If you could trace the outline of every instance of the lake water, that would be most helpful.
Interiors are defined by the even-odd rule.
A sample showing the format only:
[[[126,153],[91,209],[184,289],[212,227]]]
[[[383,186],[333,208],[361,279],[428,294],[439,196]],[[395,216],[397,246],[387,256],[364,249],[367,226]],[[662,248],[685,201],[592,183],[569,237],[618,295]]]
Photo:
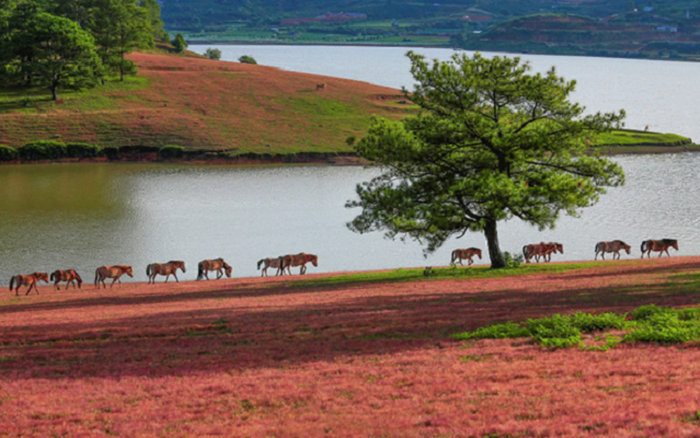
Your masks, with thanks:
[[[146,281],[145,268],[148,263],[184,259],[190,268],[182,279],[195,279],[197,262],[206,258],[224,257],[234,268],[234,277],[259,276],[255,262],[264,257],[304,251],[319,254],[319,268],[310,267],[308,273],[353,270],[447,265],[453,248],[474,246],[487,248],[482,234],[469,234],[458,240],[454,239],[425,259],[418,243],[385,240],[380,232],[360,235],[348,231],[345,224],[359,212],[343,208],[346,201],[354,197],[355,185],[376,175],[377,169],[322,166],[248,169],[239,167],[148,164],[61,164],[49,165],[0,166],[0,284],[7,285],[12,274],[74,267],[91,283],[96,267],[105,264],[132,264],[136,270],[135,280]],[[581,218],[562,217],[555,230],[541,231],[514,220],[500,226],[500,242],[504,251],[519,252],[523,245],[544,240],[564,242],[565,254],[555,260],[591,260],[596,241],[622,239],[633,245],[633,256],[638,257],[641,239],[673,237],[680,240],[678,255],[700,255],[700,207],[697,184],[700,179],[700,154],[649,155],[616,157],[627,174],[627,186],[613,189],[594,207],[584,210]],[[596,58],[528,56],[536,70],[544,70],[553,65],[566,77],[580,80],[576,99],[595,110],[627,109],[631,127],[643,127],[700,138],[694,118],[700,97],[696,80],[700,64]],[[412,84],[403,48],[219,46],[226,59],[236,59],[243,54],[253,55],[259,63],[288,69],[368,81],[394,87]],[[437,49],[415,49],[431,57],[446,59],[453,51]],[[209,46],[191,47],[202,52]]]
[[[453,248],[474,246],[487,248],[482,234],[471,234],[452,240],[434,254],[424,259],[419,243],[384,240],[380,232],[361,235],[350,232],[344,225],[360,211],[344,208],[345,201],[354,197],[355,185],[378,174],[376,168],[319,166],[251,169],[221,166],[185,166],[150,164],[65,164],[0,166],[0,261],[0,283],[8,284],[11,274],[76,267],[86,281],[91,281],[96,267],[105,264],[132,264],[136,270],[136,280],[145,280],[146,264],[182,258],[190,268],[182,278],[195,279],[198,260],[223,257],[234,267],[234,277],[257,276],[256,262],[263,257],[304,251],[319,255],[319,268],[309,267],[309,272],[317,272],[447,265]],[[585,210],[581,218],[563,217],[555,230],[541,232],[516,220],[500,225],[501,249],[518,253],[524,244],[545,240],[564,242],[565,254],[556,256],[556,260],[591,260],[596,241],[622,239],[633,245],[633,257],[639,257],[639,245],[644,238],[679,238],[680,250],[672,255],[692,255],[700,253],[700,205],[697,201],[697,182],[700,178],[700,154],[651,155],[616,157],[627,173],[627,186],[613,189],[597,205]]]

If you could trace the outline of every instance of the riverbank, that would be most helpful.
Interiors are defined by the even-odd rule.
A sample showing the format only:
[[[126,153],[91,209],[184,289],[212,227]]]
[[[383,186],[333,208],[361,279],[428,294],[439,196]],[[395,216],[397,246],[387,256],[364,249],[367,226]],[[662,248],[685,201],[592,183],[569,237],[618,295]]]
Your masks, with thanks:
[[[246,278],[150,285],[130,283],[111,289],[54,290],[41,286],[38,295],[4,297],[0,306],[0,369],[2,375],[0,423],[6,436],[47,435],[194,436],[224,435],[338,437],[364,436],[415,437],[429,435],[458,436],[631,436],[630,431],[649,436],[694,436],[700,388],[688,384],[700,375],[700,352],[694,344],[677,346],[653,344],[624,345],[601,353],[573,348],[551,351],[523,339],[455,341],[449,335],[499,322],[573,313],[628,312],[644,303],[677,307],[697,305],[700,257],[675,257],[662,259],[580,263],[572,270],[560,264],[541,265],[551,271],[520,275],[447,278],[419,276],[419,281],[366,281],[338,273],[286,278]],[[482,269],[458,268],[468,274]]]

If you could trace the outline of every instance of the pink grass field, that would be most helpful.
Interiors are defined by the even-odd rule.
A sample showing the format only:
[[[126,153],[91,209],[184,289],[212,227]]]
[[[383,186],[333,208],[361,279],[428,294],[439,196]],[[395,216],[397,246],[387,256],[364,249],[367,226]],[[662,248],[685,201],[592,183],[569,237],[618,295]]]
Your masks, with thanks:
[[[700,437],[700,350],[697,345],[667,346],[643,344],[625,345],[606,352],[584,352],[577,348],[550,351],[523,339],[454,341],[449,334],[500,322],[572,312],[629,311],[641,305],[690,306],[700,301],[700,292],[684,286],[700,273],[700,256],[616,262],[555,274],[533,274],[514,277],[340,284],[331,286],[302,286],[299,278],[247,278],[150,286],[137,282],[101,291],[86,283],[83,290],[55,291],[49,286],[40,287],[39,294],[16,297],[6,290],[0,301],[0,437],[69,437],[117,436],[126,437],[554,437]],[[335,274],[304,275],[303,279],[311,279]]]

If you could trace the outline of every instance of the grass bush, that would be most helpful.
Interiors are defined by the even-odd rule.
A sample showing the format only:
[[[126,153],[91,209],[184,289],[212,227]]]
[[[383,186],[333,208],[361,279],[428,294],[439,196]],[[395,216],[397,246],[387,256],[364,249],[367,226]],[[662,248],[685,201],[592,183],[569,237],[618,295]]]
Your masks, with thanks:
[[[652,342],[666,344],[682,343],[700,340],[700,308],[691,308],[675,309],[648,305],[639,307],[632,312],[630,321],[627,314],[604,313],[600,314],[577,313],[570,315],[555,315],[549,318],[531,319],[519,324],[512,322],[483,327],[473,331],[455,334],[451,337],[459,340],[492,338],[493,339],[530,337],[542,346],[552,349],[565,348],[578,345],[581,349],[603,351],[625,342]],[[609,329],[626,331],[623,337],[608,335],[600,339],[603,345],[584,345],[582,335],[605,331]]]
[[[49,140],[40,140],[27,143],[19,149],[20,159],[33,161],[34,160],[57,159],[63,158],[67,156],[67,148],[65,144],[61,142]]]
[[[185,148],[181,146],[171,145],[167,145],[160,148],[159,153],[160,157],[164,159],[173,158],[179,158],[183,156],[185,151]]]
[[[66,143],[67,152],[67,156],[73,158],[92,158],[96,157],[101,154],[101,149],[99,146],[93,145],[86,143]]]
[[[13,161],[18,159],[19,155],[18,150],[10,146],[0,145],[0,161]]]

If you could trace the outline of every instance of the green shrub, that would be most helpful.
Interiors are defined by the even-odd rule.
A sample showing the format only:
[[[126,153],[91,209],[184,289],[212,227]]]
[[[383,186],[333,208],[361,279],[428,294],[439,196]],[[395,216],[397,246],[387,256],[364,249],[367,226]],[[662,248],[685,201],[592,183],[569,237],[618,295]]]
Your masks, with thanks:
[[[242,55],[238,60],[240,63],[257,64],[257,62],[252,56],[246,55]]]
[[[604,313],[596,315],[578,312],[570,316],[572,326],[584,333],[591,333],[608,329],[623,329],[626,325],[626,318],[627,314],[618,315],[613,313]]]
[[[205,56],[210,59],[213,60],[220,60],[222,55],[221,50],[217,49],[209,48],[207,48],[205,52]]]
[[[73,158],[93,158],[99,155],[102,149],[98,146],[85,143],[66,143],[67,152],[67,156]]]
[[[24,160],[34,160],[57,159],[63,158],[67,156],[67,148],[64,143],[50,140],[40,140],[27,143],[19,149],[19,155]]]
[[[517,268],[523,263],[524,259],[523,255],[519,254],[514,255],[516,256],[510,255],[512,254],[508,252],[504,252],[505,264],[506,264],[505,268],[508,269],[512,269]]]
[[[178,158],[184,155],[185,148],[181,146],[171,145],[167,145],[162,147],[159,151],[159,155],[164,159],[173,158]]]
[[[452,336],[453,338],[461,340],[476,339],[499,339],[525,337],[529,337],[530,333],[529,330],[514,322],[506,322],[508,323],[494,325],[480,328],[472,332],[459,333]]]
[[[9,146],[1,145],[0,146],[0,161],[12,161],[17,160],[19,155],[17,149],[14,148]]]

